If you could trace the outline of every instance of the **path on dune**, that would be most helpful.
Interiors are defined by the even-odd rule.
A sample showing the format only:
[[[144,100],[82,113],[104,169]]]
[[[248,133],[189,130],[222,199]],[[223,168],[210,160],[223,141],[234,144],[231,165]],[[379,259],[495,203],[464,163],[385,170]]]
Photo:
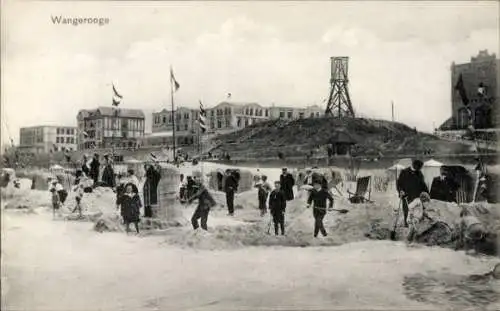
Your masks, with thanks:
[[[182,249],[163,243],[164,238],[127,236],[121,233],[95,233],[90,223],[54,221],[46,213],[38,215],[25,215],[3,212],[2,223],[2,310],[250,310],[359,309],[406,310],[443,310],[443,305],[434,299],[431,304],[408,299],[402,285],[407,275],[432,271],[441,273],[452,272],[458,274],[483,273],[493,266],[491,259],[471,258],[462,253],[444,249],[410,248],[386,241],[353,243],[337,247],[314,248],[254,247],[235,250],[204,251],[191,249]]]

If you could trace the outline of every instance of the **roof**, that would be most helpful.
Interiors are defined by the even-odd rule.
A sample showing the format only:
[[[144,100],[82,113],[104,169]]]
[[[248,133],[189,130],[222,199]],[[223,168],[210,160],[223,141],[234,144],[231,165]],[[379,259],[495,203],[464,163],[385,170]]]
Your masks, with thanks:
[[[440,162],[433,159],[431,159],[427,161],[424,164],[424,166],[429,167],[439,167],[444,165],[444,164]]]
[[[332,143],[343,143],[354,144],[357,142],[356,141],[349,133],[344,130],[339,130],[335,132],[334,132],[332,136],[330,137],[329,142]]]
[[[89,117],[91,114],[98,113],[103,116],[115,116],[114,112],[117,108],[109,107],[99,107],[96,109],[84,110],[80,110],[78,114],[82,116],[84,118]],[[118,116],[122,117],[135,118],[144,119],[145,117],[144,113],[142,110],[138,109],[122,108],[118,108]]]
[[[140,109],[118,108],[119,116],[123,117],[138,118],[145,118],[144,112]],[[110,107],[100,107],[96,110],[99,111],[101,115],[110,116],[114,116],[114,112],[116,108]]]

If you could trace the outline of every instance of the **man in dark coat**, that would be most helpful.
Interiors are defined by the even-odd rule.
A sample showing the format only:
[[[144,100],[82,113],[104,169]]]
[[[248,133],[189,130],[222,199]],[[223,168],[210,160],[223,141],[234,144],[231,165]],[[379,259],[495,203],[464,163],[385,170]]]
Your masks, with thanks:
[[[408,227],[407,219],[408,217],[408,204],[412,202],[415,199],[419,197],[422,192],[428,193],[429,191],[424,179],[424,177],[421,171],[423,165],[422,161],[418,160],[414,160],[411,166],[407,168],[402,170],[397,180],[396,186],[399,196],[402,200],[403,213],[404,217],[404,223],[405,227]]]
[[[236,192],[238,187],[238,183],[236,178],[230,169],[226,170],[226,176],[225,181],[224,190],[226,194],[226,202],[228,209],[228,215],[233,217],[234,213],[234,196]]]
[[[313,215],[315,220],[314,231],[314,237],[316,237],[321,230],[322,235],[326,237],[327,233],[324,227],[323,220],[327,212],[326,201],[329,200],[329,208],[333,208],[333,203],[334,201],[332,196],[327,190],[322,187],[321,181],[314,181],[314,189],[311,190],[307,203],[307,208],[309,208],[312,202],[314,204],[313,209]]]
[[[279,235],[279,230],[281,227],[281,234],[284,235],[285,233],[285,226],[284,228],[285,221],[286,199],[283,192],[281,191],[280,182],[276,181],[275,184],[275,189],[271,193],[269,197],[269,206],[270,212],[272,216],[275,230],[275,235]]]
[[[100,164],[99,159],[99,155],[96,153],[94,156],[92,161],[90,165],[90,177],[93,179],[94,183],[94,187],[98,186],[97,185],[98,180],[99,176]]]
[[[151,164],[145,164],[144,169],[145,167],[145,175],[146,179],[143,187],[144,205],[144,217],[153,217],[152,212],[151,205],[154,205],[158,203],[158,199],[157,190],[159,182],[161,178],[160,170],[158,166],[155,166]]]
[[[433,199],[448,202],[456,202],[456,193],[458,186],[448,175],[446,168],[442,166],[440,170],[440,176],[434,178],[431,186],[430,197]]]
[[[295,181],[292,175],[288,172],[287,168],[283,168],[282,170],[282,174],[280,176],[280,180],[281,188],[284,194],[287,201],[290,201],[294,199],[293,186],[295,185]]]

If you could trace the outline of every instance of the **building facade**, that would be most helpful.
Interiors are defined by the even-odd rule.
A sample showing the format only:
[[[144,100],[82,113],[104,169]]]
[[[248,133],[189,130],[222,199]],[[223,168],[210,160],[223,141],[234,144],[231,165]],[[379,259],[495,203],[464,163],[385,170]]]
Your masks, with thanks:
[[[34,126],[32,127],[24,127],[20,129],[20,143],[19,147],[22,152],[39,154],[40,153],[46,153],[66,150],[73,151],[77,149],[77,127],[57,126]]]
[[[470,63],[458,64],[453,63],[451,67],[452,117],[443,124],[440,129],[445,130],[451,130],[464,129],[468,127],[470,116],[476,129],[482,129],[497,128],[500,123],[498,104],[499,104],[499,85],[500,79],[499,74],[500,60],[496,58],[496,54],[489,54],[487,50],[483,50],[476,56],[471,58]],[[462,101],[460,94],[455,88],[461,74],[466,94],[469,101],[468,105],[471,114],[469,117],[469,111]]]
[[[211,108],[206,108],[207,130],[207,135],[222,134],[241,129],[256,123],[276,119],[281,119],[290,120],[302,118],[319,117],[324,115],[324,110],[317,106],[313,106],[305,108],[287,107],[279,107],[275,106],[267,107],[262,106],[256,103],[244,103],[222,102]],[[199,125],[197,121],[199,116],[199,110],[180,107],[174,113],[175,117],[176,133],[176,144],[181,145],[196,144],[198,140]],[[165,135],[159,134],[165,132],[171,132],[173,128],[172,112],[165,109],[159,112],[153,113],[153,119],[151,141],[159,145],[161,141],[168,142],[173,142],[172,135]]]
[[[77,141],[79,150],[99,148],[134,148],[139,146],[144,135],[145,127],[145,117],[143,111],[138,109],[126,109],[110,107],[101,107],[91,110],[80,110],[77,115],[78,129]]]

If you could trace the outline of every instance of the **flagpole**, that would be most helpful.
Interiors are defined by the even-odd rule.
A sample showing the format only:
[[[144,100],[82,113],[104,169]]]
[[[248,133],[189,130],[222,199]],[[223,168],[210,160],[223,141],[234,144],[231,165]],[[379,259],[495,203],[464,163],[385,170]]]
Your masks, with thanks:
[[[174,105],[173,86],[172,67],[170,68],[171,72],[170,82],[171,86],[171,106],[172,116],[173,132],[173,136],[172,134],[173,140],[173,158],[174,164],[176,161],[176,135],[175,137],[176,129],[176,124],[175,122],[176,120],[174,112]]]
[[[395,102],[391,101],[391,106],[392,118],[392,122],[394,122],[394,103]]]

